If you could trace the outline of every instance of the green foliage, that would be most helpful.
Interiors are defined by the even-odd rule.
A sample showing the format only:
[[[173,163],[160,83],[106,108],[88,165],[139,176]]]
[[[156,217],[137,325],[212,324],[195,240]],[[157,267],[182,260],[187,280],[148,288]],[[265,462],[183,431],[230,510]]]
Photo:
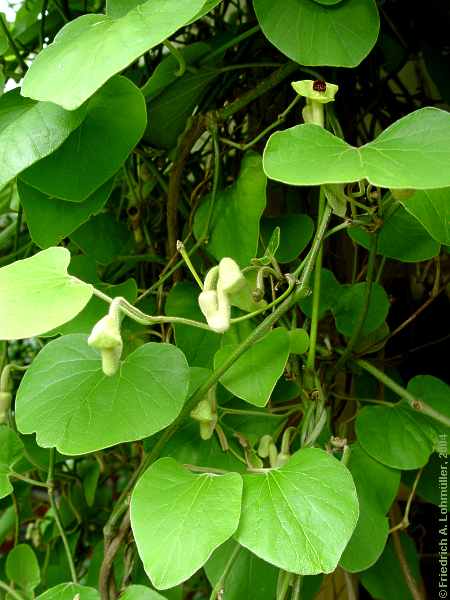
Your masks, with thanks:
[[[408,6],[408,20],[400,2],[367,0],[105,0],[19,0],[14,21],[0,20],[0,559],[0,600],[312,600],[344,586],[349,599],[367,593],[381,600],[420,598],[422,593],[416,534],[433,528],[426,503],[440,504],[450,422],[447,323],[450,293],[450,129],[447,50],[450,9],[444,2]],[[422,555],[436,555],[428,536],[419,536]]]

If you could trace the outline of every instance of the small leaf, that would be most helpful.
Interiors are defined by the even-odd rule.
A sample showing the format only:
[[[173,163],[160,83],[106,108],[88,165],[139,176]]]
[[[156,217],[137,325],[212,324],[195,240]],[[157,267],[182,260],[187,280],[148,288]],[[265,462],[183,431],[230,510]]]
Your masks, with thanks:
[[[55,151],[81,123],[84,117],[84,110],[73,112],[68,112],[49,102],[36,102],[21,97],[16,89],[0,97],[0,189],[4,187],[7,183],[26,168]]]
[[[309,336],[306,330],[301,328],[296,328],[289,331],[290,345],[290,353],[300,355],[306,353],[309,347],[310,340]]]
[[[341,293],[336,303],[332,309],[334,314],[338,331],[348,337],[352,335],[358,322],[359,317],[363,310],[367,283],[363,282],[347,286],[343,286]],[[367,335],[382,325],[388,314],[390,305],[389,300],[385,291],[379,284],[373,283],[372,286],[368,311],[361,333],[362,336]]]
[[[67,269],[71,256],[67,249],[59,247],[45,250],[27,259],[17,261],[0,269],[0,339],[7,340],[26,338],[42,334],[68,321],[77,315],[89,301],[93,293],[92,286],[68,276]]]
[[[400,472],[385,466],[372,458],[364,451],[358,443],[354,443],[351,447],[351,452],[348,467],[354,480],[358,496],[360,513],[357,526],[341,558],[340,565],[349,572],[358,572],[366,569],[376,562],[382,553],[388,538],[389,524],[386,514],[396,497],[400,482]]]
[[[403,202],[405,209],[415,217],[435,240],[445,245],[450,245],[450,188],[442,188],[444,189],[427,190],[417,191],[414,195]]]
[[[371,50],[377,39],[379,27],[379,18],[376,4],[371,0],[347,0],[343,2],[336,0],[321,0],[320,2],[308,0],[284,0],[281,5],[270,0],[253,0],[255,10],[258,20],[265,35],[278,49],[294,61],[304,65],[324,65],[350,67],[358,65]],[[337,4],[329,9],[328,4]]]
[[[267,217],[262,219],[261,224],[261,235],[266,244],[270,235],[274,233],[276,228],[280,228],[280,236],[278,248],[276,255],[278,262],[283,263],[293,262],[306,247],[312,237],[314,229],[314,225],[312,219],[307,215],[294,213],[277,217]]]
[[[262,158],[252,151],[244,156],[239,176],[233,186],[218,192],[210,224],[207,249],[217,260],[227,257],[233,258],[241,267],[247,266],[251,259],[256,256],[259,237],[259,222],[266,205],[266,178],[262,169]],[[210,206],[210,198],[201,204],[195,215],[194,224],[194,232],[197,239],[205,235],[205,228]]]
[[[85,200],[116,173],[144,133],[147,121],[144,97],[138,88],[127,78],[118,76],[107,82],[86,104],[86,115],[82,123],[57,150],[22,173],[22,179],[30,185],[49,195],[74,202],[81,202]],[[76,166],[76,177],[74,177],[74,166]]]
[[[276,383],[283,373],[290,351],[290,340],[287,330],[283,328],[278,328],[268,333],[265,337],[250,348],[232,365],[220,379],[221,383],[236,396],[251,404],[261,407],[265,406],[269,400]],[[217,370],[234,351],[238,345],[226,345],[217,352],[214,358],[214,365]]]
[[[440,109],[427,107],[415,111],[397,121],[381,133],[377,139],[359,148],[353,147],[321,127],[311,124],[304,124],[273,134],[268,141],[264,154],[264,170],[269,178],[293,185],[315,185],[354,182],[366,178],[375,186],[394,188],[433,189],[450,185],[450,173],[446,167],[450,161],[450,114]]]
[[[12,467],[23,457],[24,449],[22,442],[15,432],[2,424],[0,427],[0,499],[8,495],[13,491],[13,487],[9,481],[9,477]]]
[[[36,600],[73,600],[77,597],[81,600],[100,600],[100,595],[96,589],[72,583],[61,583],[38,596]]]
[[[194,475],[170,458],[163,458],[154,463],[144,474],[138,482],[133,492],[131,502],[131,523],[138,550],[146,571],[156,589],[168,589],[186,580],[202,567],[216,548],[230,538],[238,526],[241,504],[242,480],[239,474],[231,473],[220,476],[210,474]]]
[[[342,293],[342,286],[337,280],[333,272],[327,269],[322,269],[321,272],[320,294],[319,305],[319,319],[323,318],[326,312],[332,309],[337,305],[338,300]],[[299,306],[304,314],[311,318],[312,314],[313,295],[311,294],[304,299],[300,301]],[[311,283],[312,291],[314,288],[314,283],[312,280]]]
[[[99,353],[87,345],[87,337],[82,334],[73,334],[52,341],[41,350],[22,380],[16,398],[16,417],[19,430],[24,433],[36,432],[38,444],[44,447],[57,447],[62,453],[71,455],[88,453],[123,442],[137,440],[151,435],[166,427],[178,416],[187,395],[189,376],[189,371],[184,355],[176,348],[168,344],[150,343],[141,346],[124,360],[118,373],[110,377],[103,375]]]
[[[169,37],[198,13],[205,0],[160,0],[156,3],[152,0],[148,0],[121,17],[116,19],[100,14],[86,14],[71,21],[60,30],[51,44],[40,52],[27,72],[23,82],[22,95],[41,100],[48,100],[71,110],[78,107],[115,74],[121,71],[140,56]]]
[[[21,202],[24,209],[27,224],[32,240],[42,249],[57,245],[81,225],[88,220],[90,216],[99,212],[107,201],[112,189],[112,180],[103,185],[84,201],[80,203],[68,202],[45,194],[18,179],[18,190]]]
[[[244,475],[243,506],[241,520],[235,538],[244,546],[261,558],[287,571],[304,575],[333,572],[353,532],[358,518],[358,503],[355,487],[350,473],[344,465],[321,449],[309,448],[296,452],[285,466],[259,474]]]
[[[32,548],[27,544],[19,544],[12,549],[8,554],[6,560],[5,571],[8,578],[24,590],[30,593],[40,584],[41,580],[39,564]]]

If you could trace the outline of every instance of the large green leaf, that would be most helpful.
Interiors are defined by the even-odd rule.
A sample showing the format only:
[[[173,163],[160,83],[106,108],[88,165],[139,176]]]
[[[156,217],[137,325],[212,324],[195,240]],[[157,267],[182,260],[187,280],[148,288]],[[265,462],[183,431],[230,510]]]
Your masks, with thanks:
[[[390,468],[373,459],[361,448],[360,444],[356,443],[351,446],[351,452],[348,467],[355,483],[359,501],[360,513],[357,526],[341,558],[340,565],[349,572],[358,572],[366,569],[376,562],[383,551],[388,537],[389,523],[386,514],[395,498],[400,482],[400,472]]]
[[[283,373],[290,351],[290,338],[286,329],[278,328],[273,330],[243,354],[226,372],[220,379],[221,383],[236,396],[251,404],[261,407],[265,406],[269,400],[276,383]],[[217,370],[234,351],[238,345],[229,345],[222,347],[214,356],[214,365]]]
[[[296,452],[285,466],[259,474],[250,474],[243,477],[244,485],[242,515],[236,537],[239,542],[261,558],[287,571],[307,575],[333,572],[352,534],[358,520],[358,503],[356,491],[350,472],[344,465],[321,449],[309,448]]]
[[[266,205],[266,178],[262,169],[262,160],[260,156],[252,152],[244,156],[239,177],[233,185],[218,193],[210,224],[207,250],[218,260],[224,257],[231,257],[242,267],[247,266],[251,258],[256,257],[259,237],[259,222]],[[210,198],[200,205],[195,215],[194,224],[194,233],[198,240],[205,235],[205,227],[210,208]]]
[[[16,89],[0,97],[0,188],[26,168],[55,151],[81,123],[85,113],[84,109],[76,112],[68,112],[49,102],[36,102],[21,97]]]
[[[371,50],[377,39],[379,28],[379,19],[376,3],[372,0],[346,0],[335,6],[325,6],[321,4],[337,4],[334,0],[319,3],[309,0],[283,0],[282,4],[269,0],[252,0],[258,20],[265,35],[278,49],[294,61],[304,65],[324,65],[350,67],[358,65]]]
[[[39,564],[36,556],[32,548],[27,544],[17,544],[8,554],[5,567],[5,571],[8,578],[21,588],[31,594],[35,588],[40,584],[41,578]]]
[[[99,353],[87,345],[87,337],[82,334],[72,334],[55,340],[46,345],[37,356],[21,382],[16,399],[16,417],[19,430],[24,433],[36,432],[39,445],[46,447],[57,447],[62,453],[71,455],[91,452],[123,442],[141,439],[153,434],[167,426],[178,416],[187,394],[189,377],[189,370],[183,354],[176,348],[168,344],[149,343],[140,347],[124,360],[118,372],[113,376],[105,376],[102,371]]]
[[[445,245],[450,245],[450,188],[442,188],[444,189],[426,190],[417,191],[411,198],[403,201],[404,206],[408,212],[412,214],[423,226],[435,240]]]
[[[90,216],[101,210],[110,195],[112,187],[112,181],[106,182],[84,201],[79,203],[69,202],[47,195],[18,179],[18,190],[21,202],[24,209],[26,221],[32,239],[41,249],[56,245],[78,228],[82,224],[88,220]]]
[[[108,80],[150,49],[163,41],[197,14],[204,4],[204,0],[148,0],[123,16],[115,19],[105,15],[97,14],[84,15],[68,23],[57,35],[52,44],[39,53],[23,80],[22,95],[41,100],[49,100],[70,110],[77,108]]]
[[[100,600],[100,595],[96,589],[72,583],[61,583],[38,596],[37,600],[73,600],[76,596],[80,600]]]
[[[6,340],[26,338],[42,334],[70,320],[78,314],[89,301],[93,293],[93,287],[68,275],[67,268],[70,261],[70,252],[64,248],[49,248],[27,259],[18,261],[0,269],[0,339]]]
[[[9,481],[9,477],[12,467],[23,457],[24,449],[22,442],[15,432],[6,426],[2,425],[0,427],[0,499],[8,495],[13,491],[13,487]]]
[[[212,367],[214,354],[219,349],[222,337],[214,332],[178,324],[174,326],[176,343],[185,354],[190,366],[194,367]],[[170,291],[167,297],[165,308],[165,313],[170,316],[181,317],[187,318],[199,321],[205,321],[198,304],[199,288],[195,285],[188,282],[178,282]]]
[[[340,295],[332,309],[335,318],[338,331],[348,337],[351,337],[357,325],[360,315],[363,311],[365,302],[365,297],[367,289],[367,283],[364,282],[346,286],[342,286]],[[390,305],[388,297],[383,287],[378,284],[374,283],[371,289],[370,300],[365,321],[361,333],[362,336],[367,335],[382,325],[387,317]]]
[[[430,235],[417,219],[406,211],[402,206],[398,206],[391,214],[386,217],[378,235],[377,254],[405,262],[417,262],[427,260],[439,254],[441,246]],[[365,229],[361,227],[348,229],[349,237],[366,248],[370,248],[372,235]]]
[[[83,201],[116,173],[141,137],[145,129],[147,121],[144,97],[138,88],[127,78],[118,76],[108,81],[86,104],[86,116],[83,122],[56,151],[46,158],[40,161],[22,173],[22,179],[30,185],[51,196],[75,202]]]
[[[398,120],[379,135],[377,139],[359,148],[354,147],[315,124],[303,124],[274,134],[270,137],[264,153],[264,169],[268,177],[291,185],[314,185],[353,182],[366,178],[374,185],[393,188],[433,189],[450,185],[450,172],[447,168],[450,161],[450,114],[442,110],[427,107],[416,111]]]
[[[154,463],[144,474],[138,482],[133,492],[131,503],[131,523],[138,550],[146,571],[156,589],[168,589],[186,580],[204,565],[214,550],[232,536],[238,525],[241,507],[242,480],[239,474],[231,473],[221,476],[210,474],[194,475],[171,458],[163,458]]]

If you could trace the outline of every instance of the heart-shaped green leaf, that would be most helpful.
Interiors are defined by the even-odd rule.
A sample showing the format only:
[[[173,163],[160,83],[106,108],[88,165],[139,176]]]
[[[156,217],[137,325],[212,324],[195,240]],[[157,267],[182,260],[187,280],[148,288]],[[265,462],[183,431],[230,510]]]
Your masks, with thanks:
[[[22,179],[30,185],[49,195],[74,202],[82,202],[116,173],[141,137],[145,129],[147,121],[144,97],[138,88],[127,78],[118,76],[107,82],[86,104],[86,116],[81,124],[57,150],[22,173]],[[74,177],[74,165],[76,165],[76,177]]]
[[[27,544],[18,544],[8,553],[6,561],[5,570],[7,577],[21,588],[31,594],[35,588],[40,584],[41,578],[39,564],[36,556],[32,548]]]
[[[100,600],[100,595],[96,589],[72,583],[61,583],[38,596],[36,600],[73,600],[77,597],[81,600]]]
[[[194,475],[171,458],[163,458],[154,463],[144,474],[138,482],[133,493],[131,503],[131,523],[138,551],[147,573],[156,589],[168,589],[186,580],[206,562],[214,550],[232,536],[238,525],[241,507],[242,481],[240,474],[232,473],[220,476],[209,474]]]
[[[336,0],[324,0],[320,2],[308,0],[284,0],[280,3],[269,0],[253,0],[256,15],[264,33],[271,43],[291,59],[303,65],[324,65],[350,67],[358,65],[370,51],[377,40],[379,28],[379,16],[374,0],[347,0],[343,2]],[[338,4],[330,7],[322,4]]]
[[[220,379],[221,383],[236,396],[251,404],[261,407],[265,406],[269,400],[276,383],[283,373],[290,351],[290,336],[285,328],[277,328],[269,333],[261,340],[244,353],[226,372]],[[233,352],[238,345],[225,345],[214,356],[214,365],[217,370]]]
[[[67,249],[59,247],[45,250],[27,259],[18,261],[0,269],[0,339],[6,340],[26,338],[42,334],[70,320],[78,314],[89,301],[93,293],[93,287],[68,275],[67,270],[70,260],[70,254]]]
[[[2,425],[0,428],[0,499],[8,495],[13,491],[13,487],[9,481],[9,477],[12,467],[23,457],[24,447],[20,439],[14,431],[7,427]]]
[[[335,318],[338,331],[348,337],[351,337],[357,325],[360,315],[364,309],[366,290],[367,292],[367,283],[364,282],[346,286],[342,286],[340,295],[332,309]],[[365,321],[361,333],[362,336],[367,335],[378,328],[383,324],[388,314],[390,305],[387,295],[383,287],[375,283],[372,285],[369,305]]]
[[[400,472],[390,468],[373,459],[361,448],[360,444],[356,443],[351,446],[351,452],[348,467],[355,483],[359,501],[360,513],[357,526],[341,558],[340,565],[349,572],[358,572],[366,569],[376,562],[382,553],[388,537],[389,523],[386,514],[396,496],[400,482]]]
[[[55,151],[81,123],[85,114],[84,109],[76,112],[68,112],[49,102],[37,102],[21,97],[16,89],[0,97],[0,189],[18,174],[31,165]]]
[[[320,295],[319,306],[319,319],[323,318],[326,312],[336,306],[339,298],[342,292],[342,286],[337,280],[333,272],[327,269],[322,269],[321,272]],[[299,305],[302,310],[310,319],[312,315],[313,295],[312,293],[304,299],[300,301]],[[314,282],[311,280],[311,288],[314,289]]]
[[[262,159],[258,154],[251,152],[244,156],[239,177],[233,185],[217,194],[209,229],[207,250],[218,260],[224,257],[231,257],[242,267],[246,267],[251,259],[256,256],[259,238],[259,222],[266,205],[266,179],[262,167]],[[194,224],[194,232],[197,240],[206,234],[205,228],[210,208],[210,198],[200,205],[195,215]]]
[[[354,147],[317,125],[304,124],[274,134],[270,137],[264,153],[264,170],[269,178],[293,185],[314,185],[353,182],[366,178],[375,186],[394,188],[432,189],[450,185],[450,173],[447,167],[450,161],[450,113],[430,107],[417,110],[397,121],[381,133],[377,139],[359,148]]]
[[[165,40],[197,14],[204,4],[204,0],[147,0],[120,18],[115,19],[105,15],[97,14],[84,15],[68,23],[56,36],[52,44],[40,52],[32,64],[23,81],[22,95],[41,100],[48,100],[60,105],[69,110],[77,108],[108,80],[150,49]]]
[[[125,223],[117,220],[113,214],[109,212],[103,212],[93,216],[72,233],[70,237],[73,242],[87,255],[95,261],[101,264],[108,264],[114,261],[121,253],[126,254],[132,244],[132,235],[129,229]]]
[[[103,374],[99,352],[87,346],[87,337],[82,334],[72,334],[55,340],[46,345],[37,356],[21,382],[16,399],[16,417],[19,430],[24,433],[36,433],[39,445],[46,447],[57,447],[62,453],[71,455],[88,453],[123,442],[137,440],[151,435],[167,426],[178,416],[187,395],[189,376],[189,370],[184,356],[180,350],[168,344],[147,343],[125,358],[117,374],[109,377]]]
[[[423,226],[435,240],[445,245],[450,245],[450,188],[443,188],[441,189],[417,191],[411,198],[403,201],[404,208],[415,217]]]
[[[32,240],[41,248],[47,248],[58,244],[103,207],[111,193],[112,181],[107,182],[99,188],[83,202],[79,203],[69,202],[47,195],[32,187],[19,179],[18,184],[18,190],[21,202],[24,209],[27,224]]]
[[[405,401],[392,406],[366,406],[358,413],[356,424],[357,438],[361,445],[368,454],[383,464],[399,469],[415,469],[425,466],[433,450],[438,433],[430,420],[417,412],[412,410]]]
[[[242,514],[236,538],[241,544],[263,559],[287,571],[304,575],[333,572],[353,532],[358,518],[358,503],[356,491],[350,472],[344,465],[321,449],[309,448],[296,452],[285,466],[259,474],[243,475],[244,484]]]

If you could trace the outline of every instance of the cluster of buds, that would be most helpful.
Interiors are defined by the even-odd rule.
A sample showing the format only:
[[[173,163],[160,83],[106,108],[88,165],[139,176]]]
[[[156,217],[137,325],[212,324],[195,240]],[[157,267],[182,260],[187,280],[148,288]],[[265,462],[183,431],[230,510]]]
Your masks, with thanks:
[[[99,350],[101,354],[102,362],[102,369],[105,375],[112,376],[118,371],[123,348],[123,344],[120,329],[121,320],[120,303],[120,299],[115,299],[111,304],[108,314],[98,321],[95,325],[88,339],[88,345]]]
[[[239,292],[246,284],[245,278],[238,265],[233,259],[227,257],[222,259],[218,265],[214,267],[207,273],[203,286],[203,290],[200,294],[198,300],[200,308],[207,321],[210,328],[217,333],[222,333],[228,330],[230,326],[231,310],[230,296],[235,293]]]

